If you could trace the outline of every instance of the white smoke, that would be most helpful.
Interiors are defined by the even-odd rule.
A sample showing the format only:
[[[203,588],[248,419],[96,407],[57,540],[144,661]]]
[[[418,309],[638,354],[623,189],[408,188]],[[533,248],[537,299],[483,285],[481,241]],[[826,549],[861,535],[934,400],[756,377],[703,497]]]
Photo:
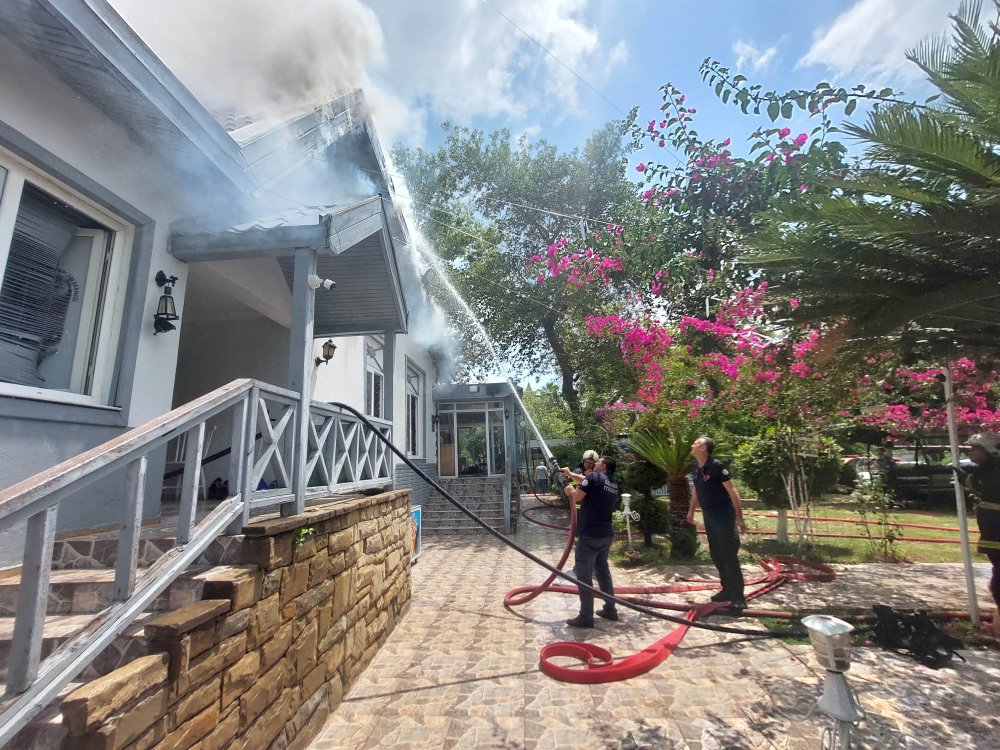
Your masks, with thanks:
[[[385,64],[383,34],[375,13],[358,0],[301,0],[280,4],[272,0],[170,0],[162,3],[145,0],[111,0],[112,5],[135,31],[208,109],[222,113],[233,108],[256,119],[315,106],[368,82],[367,71]]]
[[[448,120],[466,122],[481,117],[502,118],[516,127],[533,127],[540,117],[554,121],[580,114],[582,94],[593,100],[570,69],[600,88],[629,57],[625,41],[607,38],[598,18],[588,22],[593,0],[509,0],[487,3],[470,0],[291,0],[106,0],[208,109],[219,115],[248,115],[255,120],[277,118],[317,107],[356,87],[363,89],[380,136],[386,145],[402,139],[411,144],[423,144],[429,122]],[[601,102],[602,118],[615,115]]]

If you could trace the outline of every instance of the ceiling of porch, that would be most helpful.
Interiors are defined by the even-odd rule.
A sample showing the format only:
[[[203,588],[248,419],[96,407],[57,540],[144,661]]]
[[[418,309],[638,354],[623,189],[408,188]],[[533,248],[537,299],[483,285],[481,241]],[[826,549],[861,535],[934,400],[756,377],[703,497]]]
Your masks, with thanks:
[[[318,289],[315,298],[314,334],[318,337],[392,331],[406,333],[408,313],[394,244],[388,228],[384,203],[378,195],[356,204],[332,207],[299,207],[219,231],[190,234],[174,233],[170,240],[170,253],[186,263],[224,262],[228,265],[241,262],[258,263],[269,258],[276,260],[289,292],[288,302],[276,301],[282,307],[293,304],[294,254],[297,248],[308,247],[317,250],[317,273],[321,278],[334,280],[337,284],[332,290]]]

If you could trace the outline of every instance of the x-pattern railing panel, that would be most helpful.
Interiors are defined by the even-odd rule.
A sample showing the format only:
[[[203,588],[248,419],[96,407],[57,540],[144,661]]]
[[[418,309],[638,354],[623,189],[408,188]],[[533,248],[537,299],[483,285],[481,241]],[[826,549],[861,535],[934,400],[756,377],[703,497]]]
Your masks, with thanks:
[[[310,454],[307,466],[309,476],[313,477],[311,490],[321,485],[316,482],[327,481],[330,489],[346,485],[356,485],[367,482],[373,483],[392,478],[392,464],[387,447],[376,435],[372,428],[364,424],[353,415],[332,407],[314,402],[311,411],[311,427],[310,448],[314,453]],[[391,425],[380,420],[372,420],[376,430],[387,438],[391,436]]]
[[[275,487],[287,488],[291,486],[291,479],[283,452],[287,451],[291,453],[294,449],[291,445],[291,433],[286,434],[286,430],[294,421],[296,414],[296,406],[295,402],[279,401],[275,402],[276,416],[272,417],[268,401],[274,401],[273,395],[262,393],[258,400],[257,407],[259,411],[258,425],[260,425],[261,439],[258,449],[259,454],[254,464],[251,478],[254,488],[258,485],[269,467],[272,471]]]

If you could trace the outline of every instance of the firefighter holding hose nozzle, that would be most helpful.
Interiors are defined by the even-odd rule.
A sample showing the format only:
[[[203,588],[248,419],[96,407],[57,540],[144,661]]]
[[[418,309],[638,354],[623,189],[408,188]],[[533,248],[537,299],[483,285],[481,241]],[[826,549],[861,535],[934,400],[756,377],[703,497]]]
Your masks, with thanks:
[[[574,572],[578,581],[590,586],[595,575],[601,592],[614,596],[614,586],[608,562],[609,553],[613,540],[612,514],[618,504],[619,492],[614,476],[617,465],[615,460],[608,456],[597,457],[593,470],[582,477],[579,486],[566,487],[566,492],[571,502],[581,502],[575,558]],[[580,611],[577,616],[566,621],[569,626],[579,628],[594,628],[594,593],[579,586]],[[614,602],[606,600],[603,607],[597,614],[606,619],[616,621],[619,617]],[[561,467],[560,474],[567,478],[574,476],[568,467]]]
[[[976,498],[976,515],[980,533],[977,551],[987,556],[993,566],[990,588],[997,609],[992,620],[992,634],[1000,636],[1000,434],[993,432],[984,432],[972,436],[969,440],[969,458],[976,466],[958,472],[967,476],[966,484]]]

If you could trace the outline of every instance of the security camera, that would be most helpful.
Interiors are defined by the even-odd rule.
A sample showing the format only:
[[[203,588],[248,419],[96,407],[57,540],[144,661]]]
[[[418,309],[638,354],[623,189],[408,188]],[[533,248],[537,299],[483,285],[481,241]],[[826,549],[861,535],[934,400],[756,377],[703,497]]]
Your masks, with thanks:
[[[307,282],[310,289],[316,290],[321,287],[327,290],[330,290],[336,286],[336,281],[329,279],[324,279],[314,274],[308,276]]]

